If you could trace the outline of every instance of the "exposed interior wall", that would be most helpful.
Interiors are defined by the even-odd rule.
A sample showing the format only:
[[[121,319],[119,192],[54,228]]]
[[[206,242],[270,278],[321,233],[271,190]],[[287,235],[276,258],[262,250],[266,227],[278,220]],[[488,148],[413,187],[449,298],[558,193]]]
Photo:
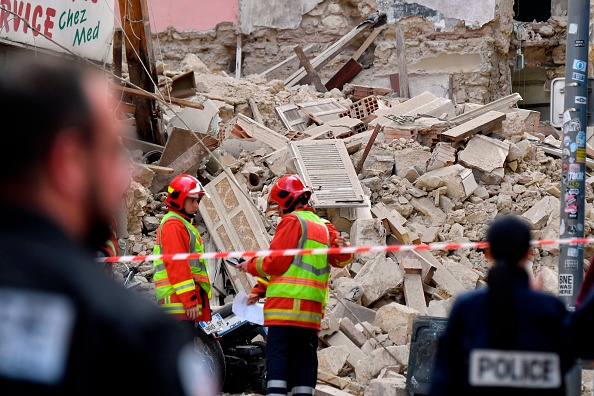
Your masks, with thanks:
[[[513,0],[487,0],[485,7],[463,7],[461,0],[338,0],[301,0],[298,7],[279,8],[286,11],[283,18],[278,18],[278,11],[267,16],[254,18],[254,9],[264,13],[252,0],[240,3],[239,16],[245,18],[247,6],[252,16],[248,25],[243,24],[241,29],[254,29],[251,33],[243,36],[243,52],[242,75],[258,74],[294,54],[293,47],[298,44],[304,47],[314,43],[318,49],[308,56],[312,58],[352,29],[369,15],[378,10],[385,12],[390,16],[388,25],[360,60],[365,68],[352,83],[390,87],[389,76],[397,72],[398,64],[395,45],[397,24],[403,27],[406,38],[406,54],[411,75],[411,86],[421,89],[430,76],[437,91],[445,89],[444,94],[459,103],[468,102],[484,103],[511,93],[511,60],[508,53],[513,32]],[[220,23],[213,29],[205,32],[189,31],[181,32],[171,27],[158,34],[158,42],[154,48],[161,48],[162,60],[175,66],[190,52],[197,54],[211,71],[231,73],[234,69],[236,49],[236,29],[232,23]],[[367,37],[362,36],[319,72],[323,80],[329,79],[347,61]],[[279,70],[272,78],[284,79],[299,66],[295,62],[283,70]],[[266,0],[270,4],[280,1]]]
[[[148,0],[148,4],[151,21],[151,27],[157,32],[162,32],[171,26],[180,31],[192,30],[193,31],[205,31],[213,29],[220,23],[225,22],[229,22],[237,24],[238,14],[238,0],[218,0],[214,1],[206,0]]]

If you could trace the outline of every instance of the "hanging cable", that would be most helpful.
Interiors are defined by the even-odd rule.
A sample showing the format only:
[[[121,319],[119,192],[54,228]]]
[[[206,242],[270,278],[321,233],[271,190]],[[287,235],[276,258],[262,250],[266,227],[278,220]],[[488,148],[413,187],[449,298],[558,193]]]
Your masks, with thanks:
[[[153,92],[146,91],[146,90],[121,77],[116,75],[111,71],[94,62],[92,62],[86,58],[77,54],[68,48],[42,33],[42,32],[35,28],[25,19],[16,13],[5,8],[2,11],[10,14],[24,22],[30,29],[57,46],[68,54],[76,59],[82,60],[88,65],[98,68],[102,71],[115,79],[128,84],[134,88],[148,95],[153,99],[165,106],[169,110],[179,119],[185,128],[194,133],[196,133],[186,122],[180,114],[172,108],[172,106],[164,99],[162,95],[158,96]],[[246,198],[252,207],[254,207],[264,222],[268,227],[273,226],[261,211],[259,207],[254,203],[250,195],[244,190],[231,172],[223,166],[221,162],[217,157],[206,145],[202,140],[197,137],[198,142],[208,154],[226,174],[232,182]],[[145,70],[148,74],[148,70],[145,67]]]

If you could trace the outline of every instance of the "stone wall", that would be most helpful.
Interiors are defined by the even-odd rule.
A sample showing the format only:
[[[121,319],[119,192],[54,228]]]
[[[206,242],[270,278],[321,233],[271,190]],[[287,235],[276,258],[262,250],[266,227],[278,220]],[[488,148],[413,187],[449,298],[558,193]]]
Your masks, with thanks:
[[[396,22],[404,28],[406,39],[406,53],[413,94],[426,89],[425,85],[430,81],[458,103],[471,102],[485,103],[511,93],[511,58],[509,54],[513,31],[513,0],[491,0],[494,10],[478,13],[469,7],[466,20],[456,20],[446,10],[461,0],[449,0],[442,2],[423,0],[411,3],[400,0],[340,0],[303,1],[304,12],[297,25],[294,18],[270,19],[269,23],[259,18],[257,23],[272,26],[278,24],[286,28],[254,27],[249,35],[243,35],[243,55],[242,74],[245,76],[262,72],[293,54],[293,47],[298,44],[305,47],[313,43],[319,47],[308,56],[313,57],[352,29],[367,16],[378,10],[388,13],[389,23],[362,59],[365,70],[352,82],[357,84],[390,87],[389,75],[397,72],[398,66],[395,46]],[[238,27],[231,23],[221,23],[213,30],[205,32],[176,31],[172,28],[154,35],[156,57],[176,68],[190,51],[199,56],[212,72],[234,73]],[[364,41],[363,35],[319,72],[323,80],[329,79],[349,58]],[[284,79],[299,66],[295,63],[269,77]],[[290,21],[297,27],[290,29],[285,27]]]

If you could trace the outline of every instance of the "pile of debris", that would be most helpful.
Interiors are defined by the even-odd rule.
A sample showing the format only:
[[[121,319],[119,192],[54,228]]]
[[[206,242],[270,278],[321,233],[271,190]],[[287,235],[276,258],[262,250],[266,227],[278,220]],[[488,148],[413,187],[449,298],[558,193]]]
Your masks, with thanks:
[[[556,239],[560,228],[560,143],[554,131],[541,134],[539,113],[515,107],[521,96],[512,94],[485,105],[473,104],[457,105],[450,100],[425,92],[407,100],[379,88],[346,85],[343,90],[320,94],[307,85],[286,89],[280,81],[268,82],[257,77],[241,80],[210,74],[195,56],[187,56],[185,69],[174,73],[161,66],[162,86],[171,93],[189,71],[195,96],[205,99],[204,110],[165,108],[167,139],[164,147],[129,139],[125,142],[136,160],[133,184],[127,202],[130,255],[151,253],[157,227],[166,210],[164,203],[168,182],[179,173],[195,173],[204,182],[208,195],[201,203],[198,227],[205,240],[206,251],[267,250],[279,217],[263,215],[269,186],[285,173],[298,173],[313,190],[312,203],[318,214],[330,220],[354,246],[483,241],[488,224],[498,215],[514,213],[522,216],[533,225],[535,239]],[[342,269],[332,269],[330,298],[320,334],[318,378],[329,395],[351,394],[382,395],[389,389],[405,389],[413,319],[420,315],[446,317],[457,294],[484,286],[488,263],[482,251],[466,250],[430,252],[370,253],[357,254],[353,263]],[[256,279],[218,261],[208,263],[215,292],[214,306],[229,302],[238,291],[249,293]],[[553,245],[534,248],[533,275],[542,277],[545,290],[556,295],[558,246]],[[587,182],[585,235],[590,235],[594,229],[592,177]],[[138,288],[153,294],[152,263],[142,264]],[[588,167],[592,170],[594,162],[588,158]]]

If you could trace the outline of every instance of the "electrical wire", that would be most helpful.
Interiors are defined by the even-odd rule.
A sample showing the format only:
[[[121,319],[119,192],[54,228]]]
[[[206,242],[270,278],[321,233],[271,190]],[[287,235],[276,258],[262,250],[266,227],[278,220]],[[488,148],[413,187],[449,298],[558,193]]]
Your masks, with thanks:
[[[174,110],[170,104],[164,99],[162,95],[158,96],[153,92],[148,91],[119,76],[115,75],[113,72],[90,60],[77,54],[68,48],[49,37],[31,25],[27,20],[16,13],[5,8],[1,10],[10,14],[24,22],[30,29],[57,46],[68,54],[76,59],[82,60],[88,65],[98,68],[105,73],[119,81],[129,85],[138,90],[148,95],[153,99],[165,106],[169,110],[178,118],[185,128],[192,132],[196,133],[186,122],[180,114]],[[270,222],[260,210],[260,208],[253,201],[251,197],[241,186],[229,169],[223,166],[221,162],[217,157],[206,145],[202,140],[197,137],[198,142],[207,153],[210,158],[212,158],[245,197],[261,218],[268,227],[273,226]],[[149,76],[148,70],[139,57],[140,62]],[[115,19],[115,13],[111,10]],[[139,56],[135,50],[136,55]]]

